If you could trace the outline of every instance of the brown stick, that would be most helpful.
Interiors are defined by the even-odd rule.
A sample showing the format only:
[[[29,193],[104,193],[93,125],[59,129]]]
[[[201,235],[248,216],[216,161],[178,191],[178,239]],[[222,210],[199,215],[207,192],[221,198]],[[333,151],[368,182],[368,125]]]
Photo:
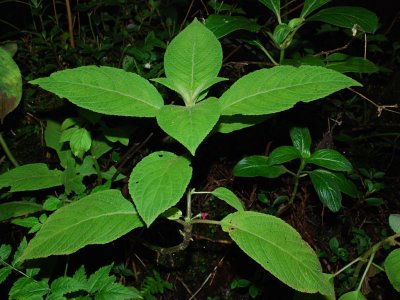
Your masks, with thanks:
[[[70,4],[69,0],[65,0],[66,6],[67,15],[68,21],[69,39],[71,48],[75,48],[75,44],[73,32],[73,28],[72,17]]]

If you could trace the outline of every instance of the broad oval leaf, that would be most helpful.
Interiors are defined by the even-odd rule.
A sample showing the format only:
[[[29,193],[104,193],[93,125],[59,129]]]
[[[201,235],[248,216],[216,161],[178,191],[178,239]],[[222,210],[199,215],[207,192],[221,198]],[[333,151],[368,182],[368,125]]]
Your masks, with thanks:
[[[264,69],[256,71],[244,76],[234,83],[220,98],[222,109],[222,115],[259,115],[275,113],[286,110],[294,106],[298,101],[309,102],[326,96],[341,89],[351,86],[359,86],[360,84],[354,80],[338,72],[321,67],[311,66],[301,66],[297,68],[292,66],[279,66],[269,69]]]
[[[398,248],[389,253],[384,262],[384,268],[387,276],[392,285],[396,291],[400,292],[400,271],[399,273],[400,267],[400,248]]]
[[[305,0],[304,3],[303,8],[301,12],[300,16],[304,18],[317,9],[321,7],[327,3],[331,1],[329,0]]]
[[[39,204],[26,201],[12,201],[14,202],[9,202],[1,204],[0,205],[0,221],[3,221],[12,218],[34,213],[42,210],[42,205]]]
[[[79,129],[75,130],[71,136],[70,141],[70,147],[73,154],[81,159],[82,159],[84,154],[90,149],[92,144],[92,140],[90,132],[84,128],[77,128]]]
[[[120,191],[116,190],[108,190],[92,194],[63,207],[58,210],[49,217],[35,237],[29,242],[27,247],[21,256],[18,260],[20,261],[37,258],[47,257],[51,255],[62,255],[72,253],[90,244],[104,244],[113,241],[132,230],[143,225],[133,205],[121,195]]]
[[[224,187],[218,187],[211,192],[211,194],[219,199],[224,201],[229,205],[234,208],[238,211],[244,211],[245,208],[243,202],[230,190]]]
[[[304,241],[296,230],[284,221],[274,216],[249,211],[231,213],[221,221],[222,229],[227,232],[243,251],[284,283],[296,290],[309,293],[315,293],[319,292],[324,295],[333,295],[334,291],[329,282],[323,274],[321,266],[316,255],[309,245]]]
[[[209,15],[205,22],[205,26],[215,34],[218,39],[232,32],[239,30],[245,30],[254,32],[258,30],[261,26],[255,22],[245,17],[239,16]]]
[[[217,122],[220,116],[220,108],[218,99],[214,98],[209,98],[201,102],[191,106],[164,105],[157,114],[157,121],[159,126],[167,133],[183,145],[194,155],[197,148],[200,144],[207,136],[211,131]]]
[[[268,157],[267,163],[270,165],[276,165],[280,164],[285,163],[292,160],[301,158],[301,154],[300,153],[295,147],[291,146],[281,146],[276,148],[272,151]]]
[[[400,214],[390,214],[389,217],[389,224],[392,230],[397,233],[400,233]]]
[[[163,99],[156,89],[145,79],[136,74],[119,69],[105,66],[100,67],[92,66],[85,66],[56,72],[47,77],[30,81],[31,84],[37,84],[42,88],[68,100],[80,107],[96,112],[108,115],[143,117],[154,117],[159,108],[163,106]]]
[[[308,21],[319,21],[323,22],[340,27],[348,28],[351,29],[355,28],[360,31],[370,33],[374,33],[378,26],[378,18],[376,14],[367,9],[362,7],[343,6],[339,7],[339,6],[324,9],[318,12],[314,15],[309,18],[308,17]]]
[[[7,51],[0,47],[0,109],[0,122],[3,123],[4,118],[17,107],[21,99],[22,95],[22,79],[20,71],[17,65],[12,58],[12,57]]]
[[[140,215],[146,224],[148,226],[163,212],[177,203],[183,195],[190,181],[192,174],[192,168],[188,159],[182,156],[178,156],[171,152],[159,151],[148,155],[137,164],[132,171],[129,181],[129,190],[137,209]]]
[[[317,169],[319,170],[314,170],[309,173],[310,178],[319,198],[323,204],[329,208],[333,212],[337,212],[342,208],[341,202],[342,198],[340,189],[334,177],[331,172],[325,170]]]
[[[222,47],[214,34],[196,19],[173,39],[167,48],[164,58],[164,67],[169,87],[177,91],[183,98],[186,104],[190,103],[194,104],[200,94],[214,83],[218,82],[217,77],[222,65]],[[164,84],[165,82],[159,82]]]
[[[355,291],[348,292],[342,295],[339,299],[340,300],[367,300],[367,298],[360,292],[362,291],[357,290]]]
[[[38,190],[62,185],[62,178],[61,180],[62,171],[58,170],[49,170],[46,164],[40,163],[34,163],[20,166],[0,175],[0,188],[11,187],[10,192],[29,191]]]
[[[308,128],[303,128],[295,127],[290,130],[290,135],[292,142],[294,146],[300,153],[303,158],[306,158],[310,156],[311,140],[311,136],[309,131]]]
[[[352,170],[352,166],[350,162],[341,154],[337,151],[332,149],[320,149],[311,154],[311,155],[306,161],[306,163],[311,163],[331,170],[338,171],[342,171],[347,172]]]
[[[268,157],[266,156],[254,155],[256,156],[252,156],[246,157],[239,161],[235,166],[233,170],[234,176],[243,177],[255,177],[259,176],[269,178],[274,178],[278,177],[286,172],[286,169],[282,166],[273,166],[269,165],[268,161]]]
[[[353,72],[356,73],[366,73],[368,74],[377,72],[379,69],[374,63],[367,59],[363,57],[359,57],[351,56],[345,54],[339,53],[334,53],[327,57],[326,67],[333,70],[343,73]]]

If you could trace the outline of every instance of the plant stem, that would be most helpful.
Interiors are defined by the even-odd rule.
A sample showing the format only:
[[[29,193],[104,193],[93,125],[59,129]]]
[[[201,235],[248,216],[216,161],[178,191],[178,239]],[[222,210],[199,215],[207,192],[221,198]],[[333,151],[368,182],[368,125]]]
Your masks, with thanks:
[[[352,265],[356,263],[362,259],[363,258],[359,257],[357,258],[346,265],[334,274],[334,278],[335,277],[337,276],[348,268],[352,266]]]
[[[367,265],[365,269],[362,277],[359,283],[359,285],[357,289],[359,291],[361,290],[362,284],[368,272],[372,262],[373,262],[374,257],[376,252],[373,252],[370,257]]]
[[[279,62],[281,65],[283,61],[285,56],[285,49],[281,49],[280,52],[280,58]]]
[[[297,193],[298,188],[299,184],[299,180],[301,177],[301,173],[303,170],[305,166],[305,161],[306,160],[302,159],[301,160],[300,166],[296,175],[295,176],[295,181],[293,189],[293,191],[289,200],[289,204],[292,204]]]
[[[268,51],[259,41],[255,40],[253,42],[260,48],[272,63],[273,64],[276,66],[278,66],[279,65],[271,55]]]
[[[8,147],[8,146],[3,137],[3,133],[1,131],[0,134],[0,144],[3,149],[4,152],[8,158],[14,166],[14,167],[18,167],[19,165],[17,161]]]
[[[212,220],[194,219],[196,220],[191,220],[191,224],[202,224],[217,225],[221,225],[221,222],[220,221]]]

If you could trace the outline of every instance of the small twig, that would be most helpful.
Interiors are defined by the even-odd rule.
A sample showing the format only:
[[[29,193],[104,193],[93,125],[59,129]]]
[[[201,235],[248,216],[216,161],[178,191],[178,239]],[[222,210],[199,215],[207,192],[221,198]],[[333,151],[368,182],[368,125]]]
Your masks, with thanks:
[[[182,29],[186,21],[193,6],[194,2],[194,0],[192,0],[187,11],[185,16],[180,26],[179,32],[180,31],[182,31]]]
[[[181,278],[177,276],[176,279],[177,277],[177,279],[182,285],[186,290],[191,297],[190,299],[197,299],[195,298],[194,297],[194,296],[191,290],[190,289]]]
[[[217,240],[213,239],[197,234],[192,234],[192,236],[198,240],[204,240],[209,241],[214,243],[227,244],[232,244],[232,241],[228,240],[219,239]]]
[[[324,55],[326,56],[330,54],[335,53],[339,51],[347,49],[350,45],[352,43],[353,39],[351,39],[348,43],[343,46],[333,49],[329,50],[325,50],[315,54],[312,56],[316,57]]]
[[[68,23],[69,39],[71,48],[75,48],[75,44],[73,32],[73,28],[72,17],[70,4],[69,0],[65,0],[67,15]]]

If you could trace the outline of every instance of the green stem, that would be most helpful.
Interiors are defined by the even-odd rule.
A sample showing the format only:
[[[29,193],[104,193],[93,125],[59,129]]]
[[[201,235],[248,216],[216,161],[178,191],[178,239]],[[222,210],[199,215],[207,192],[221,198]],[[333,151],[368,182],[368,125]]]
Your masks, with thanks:
[[[204,224],[215,225],[219,225],[217,226],[221,225],[221,222],[220,221],[212,220],[195,219],[191,221],[191,224]]]
[[[362,277],[359,283],[359,285],[357,289],[357,291],[360,291],[362,286],[362,284],[367,274],[372,263],[376,252],[373,252],[370,257],[367,265],[365,269]]]
[[[253,42],[261,49],[271,62],[273,64],[276,66],[278,66],[279,65],[271,55],[268,51],[259,41],[255,40]]]
[[[301,160],[300,166],[296,175],[295,176],[295,181],[293,189],[293,191],[289,200],[289,204],[292,204],[297,193],[298,188],[299,184],[299,180],[301,177],[301,173],[303,170],[305,166],[305,161],[306,160],[302,159]]]
[[[8,158],[14,166],[14,167],[18,167],[19,165],[17,161],[8,147],[7,143],[6,142],[3,137],[3,133],[1,131],[0,133],[0,144],[3,149],[4,152]]]
[[[279,61],[281,65],[283,61],[285,56],[285,49],[281,49],[280,52],[280,60]]]
[[[346,265],[334,274],[334,278],[335,277],[337,276],[348,268],[352,266],[354,264],[361,260],[361,257],[359,257],[357,258]]]
[[[92,156],[93,160],[97,175],[97,180],[100,185],[102,181],[102,174],[101,169],[97,160],[96,155],[95,157],[94,152],[92,149],[91,153],[92,151]]]

